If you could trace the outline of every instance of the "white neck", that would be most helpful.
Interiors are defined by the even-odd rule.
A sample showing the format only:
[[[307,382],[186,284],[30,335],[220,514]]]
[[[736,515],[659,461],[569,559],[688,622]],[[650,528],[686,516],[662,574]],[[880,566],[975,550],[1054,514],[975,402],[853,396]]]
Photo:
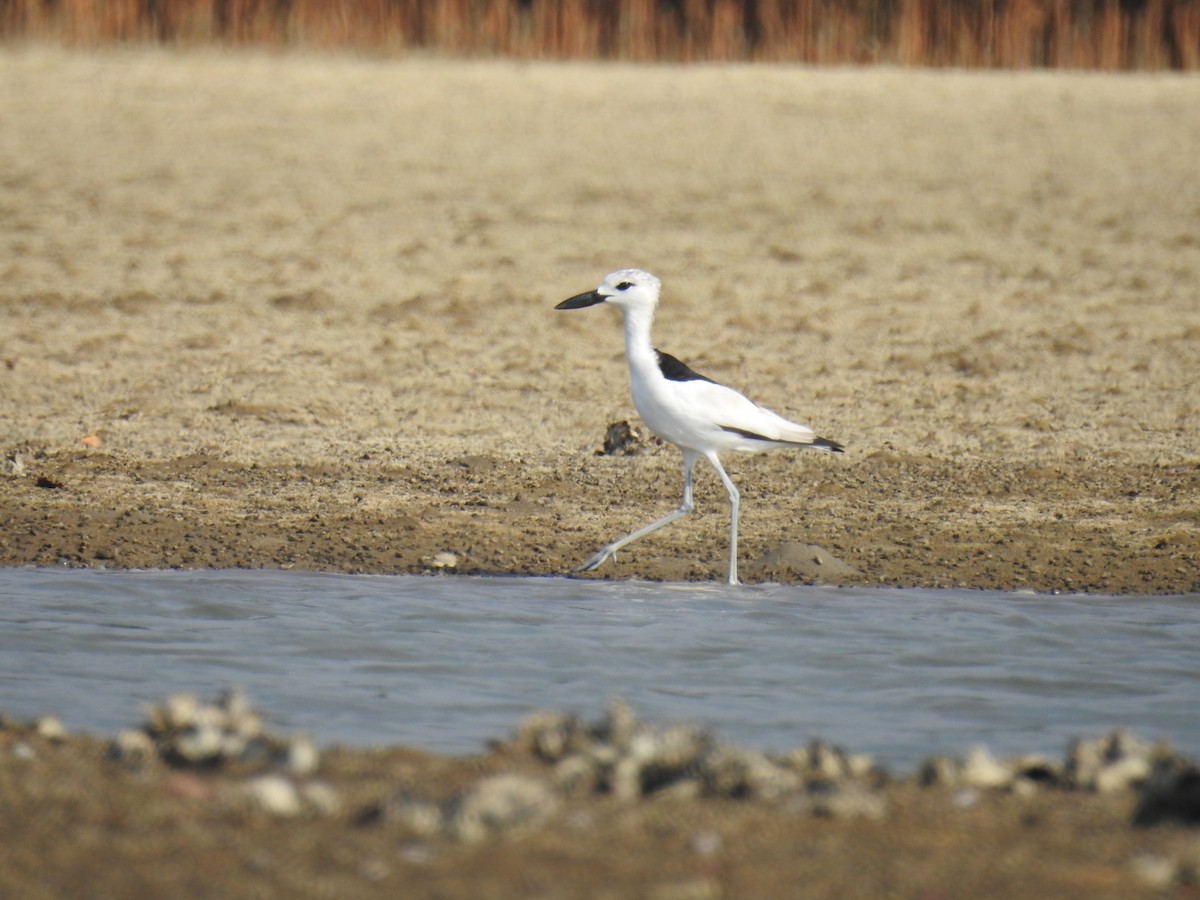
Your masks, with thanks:
[[[632,369],[646,371],[657,370],[657,356],[652,343],[651,334],[654,312],[653,307],[637,307],[622,310],[627,360]]]

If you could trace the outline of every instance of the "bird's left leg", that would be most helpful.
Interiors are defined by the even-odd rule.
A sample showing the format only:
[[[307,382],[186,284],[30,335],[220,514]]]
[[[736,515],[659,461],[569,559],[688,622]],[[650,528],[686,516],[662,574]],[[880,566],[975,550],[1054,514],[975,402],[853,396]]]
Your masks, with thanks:
[[[616,551],[628,544],[657,530],[681,517],[693,511],[693,490],[694,468],[699,456],[693,451],[680,448],[683,454],[684,484],[683,496],[680,506],[661,518],[604,547],[575,571],[593,571],[609,558],[615,558]]]
[[[737,564],[738,542],[737,540],[740,497],[738,490],[723,468],[715,451],[710,451],[705,455],[715,469],[727,491],[731,509],[729,574],[728,583],[732,585],[738,585]]]

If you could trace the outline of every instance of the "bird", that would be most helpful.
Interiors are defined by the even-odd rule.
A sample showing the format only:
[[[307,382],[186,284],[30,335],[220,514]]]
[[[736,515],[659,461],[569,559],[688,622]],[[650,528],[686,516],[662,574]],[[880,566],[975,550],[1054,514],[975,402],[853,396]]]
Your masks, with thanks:
[[[713,466],[727,492],[731,509],[728,583],[738,585],[737,546],[740,493],[720,463],[719,454],[730,451],[753,453],[788,447],[843,453],[843,444],[816,435],[810,427],[792,422],[759,405],[737,391],[700,374],[675,357],[654,347],[651,336],[652,324],[659,301],[662,283],[658,277],[634,267],[608,273],[597,288],[573,296],[555,305],[556,310],[575,310],[606,303],[622,312],[625,344],[633,404],[648,428],[663,441],[676,445],[682,455],[684,483],[681,505],[664,516],[601,548],[576,571],[593,571],[627,545],[693,512],[694,469],[701,457]]]

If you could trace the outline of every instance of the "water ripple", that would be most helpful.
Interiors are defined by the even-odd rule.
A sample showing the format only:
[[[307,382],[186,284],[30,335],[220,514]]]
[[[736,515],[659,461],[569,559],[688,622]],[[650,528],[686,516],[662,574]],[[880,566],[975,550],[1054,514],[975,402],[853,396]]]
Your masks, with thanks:
[[[521,714],[539,707],[568,708],[593,717],[613,696],[625,697],[646,717],[708,723],[730,740],[782,751],[821,736],[905,768],[931,752],[959,752],[979,741],[998,752],[1060,752],[1069,738],[1121,725],[1171,740],[1186,752],[1200,752],[1200,718],[1193,713],[1200,690],[1200,597],[1116,598],[1016,595],[995,592],[660,584],[548,578],[387,577],[268,571],[128,572],[0,569],[0,710],[20,717],[55,711],[72,727],[108,733],[138,722],[139,706],[178,689],[212,693],[227,685],[243,686],[279,727],[310,731],[323,741],[360,744],[401,742],[443,752],[472,752],[509,731]]]

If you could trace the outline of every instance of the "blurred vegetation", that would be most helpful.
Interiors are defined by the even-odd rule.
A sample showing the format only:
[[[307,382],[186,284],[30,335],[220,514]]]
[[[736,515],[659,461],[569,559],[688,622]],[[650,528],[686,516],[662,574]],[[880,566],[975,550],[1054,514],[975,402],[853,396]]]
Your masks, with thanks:
[[[348,49],[390,53],[424,50],[454,55],[502,55],[526,58],[567,58],[666,61],[756,60],[818,64],[889,64],[981,68],[1200,69],[1200,0],[769,0],[0,0],[0,38],[52,40],[75,46],[147,41],[186,45],[213,43]]]

